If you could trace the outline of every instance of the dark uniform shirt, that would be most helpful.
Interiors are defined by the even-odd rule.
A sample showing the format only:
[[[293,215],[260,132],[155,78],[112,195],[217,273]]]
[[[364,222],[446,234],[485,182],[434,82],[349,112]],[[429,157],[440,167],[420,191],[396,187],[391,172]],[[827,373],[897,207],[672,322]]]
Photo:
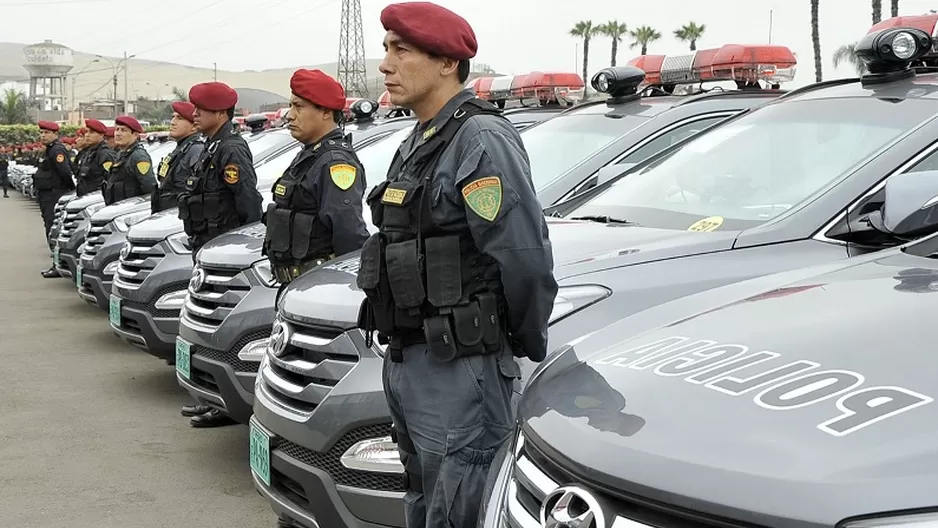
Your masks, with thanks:
[[[76,190],[78,197],[101,190],[104,182],[108,177],[110,169],[117,158],[117,153],[108,146],[104,140],[97,145],[88,147],[77,154],[78,166]]]
[[[143,143],[135,142],[134,144],[119,153],[117,160],[112,165],[107,179],[103,189],[105,203],[109,205],[132,197],[150,194],[156,186],[156,182],[153,172],[152,161]]]
[[[158,186],[153,192],[150,210],[154,213],[176,207],[178,197],[185,189],[186,181],[195,173],[200,158],[205,148],[205,139],[201,134],[195,133],[179,141],[175,149],[161,160],[157,174]]]
[[[274,203],[270,205],[265,220],[268,227],[264,250],[275,266],[292,266],[311,259],[325,259],[360,249],[369,235],[362,215],[364,193],[367,185],[365,171],[350,144],[346,143],[341,130],[335,129],[315,143],[307,145],[299,152],[281,178],[276,181],[272,188]]]
[[[33,181],[37,191],[58,190],[70,191],[75,187],[73,182],[69,156],[66,147],[57,139],[48,144]]]

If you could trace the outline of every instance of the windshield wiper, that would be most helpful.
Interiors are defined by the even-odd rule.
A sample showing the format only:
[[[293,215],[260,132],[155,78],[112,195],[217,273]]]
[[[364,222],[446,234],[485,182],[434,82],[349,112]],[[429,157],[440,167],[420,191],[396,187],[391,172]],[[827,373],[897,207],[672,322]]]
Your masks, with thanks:
[[[595,215],[591,216],[572,217],[571,220],[581,220],[609,224],[632,225],[637,225],[637,223],[626,220],[613,217],[606,215]]]

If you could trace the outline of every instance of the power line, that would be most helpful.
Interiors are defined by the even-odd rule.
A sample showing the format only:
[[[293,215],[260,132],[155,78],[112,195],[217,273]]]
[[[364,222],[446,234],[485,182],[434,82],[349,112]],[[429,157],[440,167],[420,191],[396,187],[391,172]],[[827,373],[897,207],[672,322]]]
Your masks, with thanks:
[[[27,7],[51,5],[70,4],[110,3],[117,3],[122,0],[53,0],[51,1],[39,2],[35,1],[31,2],[24,2],[20,1],[12,3],[0,3],[0,7]]]

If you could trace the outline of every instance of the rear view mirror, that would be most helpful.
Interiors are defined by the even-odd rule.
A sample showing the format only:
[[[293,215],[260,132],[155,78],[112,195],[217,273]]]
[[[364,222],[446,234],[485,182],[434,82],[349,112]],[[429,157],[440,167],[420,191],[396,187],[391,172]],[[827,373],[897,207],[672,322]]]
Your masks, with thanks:
[[[871,212],[868,218],[869,225],[877,231],[903,239],[914,239],[931,233],[938,230],[938,171],[933,170],[900,174],[889,179],[885,186],[885,196],[884,203],[880,210]]]
[[[614,180],[637,165],[637,163],[622,163],[624,164],[619,164],[607,166],[599,170],[596,177],[597,179],[595,186],[601,186],[610,181]]]

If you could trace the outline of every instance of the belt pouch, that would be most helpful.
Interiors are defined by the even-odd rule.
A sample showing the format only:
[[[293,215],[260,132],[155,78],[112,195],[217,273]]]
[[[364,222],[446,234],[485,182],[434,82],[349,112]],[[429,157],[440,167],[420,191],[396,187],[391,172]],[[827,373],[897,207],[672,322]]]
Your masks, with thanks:
[[[204,213],[206,220],[217,220],[220,215],[221,209],[220,197],[218,193],[207,193],[203,195]]]
[[[480,309],[482,329],[483,330],[482,341],[486,347],[488,353],[494,352],[500,349],[501,345],[501,321],[499,315],[497,297],[491,293],[484,293],[475,297]]]
[[[268,205],[267,220],[267,231],[270,241],[270,249],[278,257],[289,250],[290,246],[291,228],[291,215],[289,210],[282,209],[273,204]]]
[[[294,259],[301,260],[307,256],[309,249],[313,226],[316,219],[313,215],[303,213],[295,212],[293,216],[291,239],[292,237],[291,248],[291,254]]]
[[[425,338],[431,352],[436,358],[442,362],[448,362],[453,360],[460,356],[456,344],[448,316],[438,316],[425,319],[423,325]]]
[[[382,277],[382,260],[384,241],[383,235],[377,233],[368,238],[363,246],[360,261],[360,266],[357,281],[358,287],[366,294],[369,307],[374,318],[374,328],[382,332],[389,333],[394,332],[395,314],[394,301],[390,291],[387,277]]]
[[[421,306],[426,299],[422,276],[422,263],[419,257],[417,239],[390,244],[385,248],[385,258],[390,286],[392,295],[397,306],[403,309],[415,308]]]
[[[483,323],[480,309],[478,304],[474,302],[468,305],[455,307],[451,309],[451,316],[453,324],[453,328],[458,346],[458,356],[463,357],[485,354],[485,347],[482,342],[483,338]]]
[[[427,288],[427,300],[434,306],[439,308],[457,305],[462,296],[462,289],[460,259],[460,245],[458,236],[446,236],[429,238],[425,240]]]

